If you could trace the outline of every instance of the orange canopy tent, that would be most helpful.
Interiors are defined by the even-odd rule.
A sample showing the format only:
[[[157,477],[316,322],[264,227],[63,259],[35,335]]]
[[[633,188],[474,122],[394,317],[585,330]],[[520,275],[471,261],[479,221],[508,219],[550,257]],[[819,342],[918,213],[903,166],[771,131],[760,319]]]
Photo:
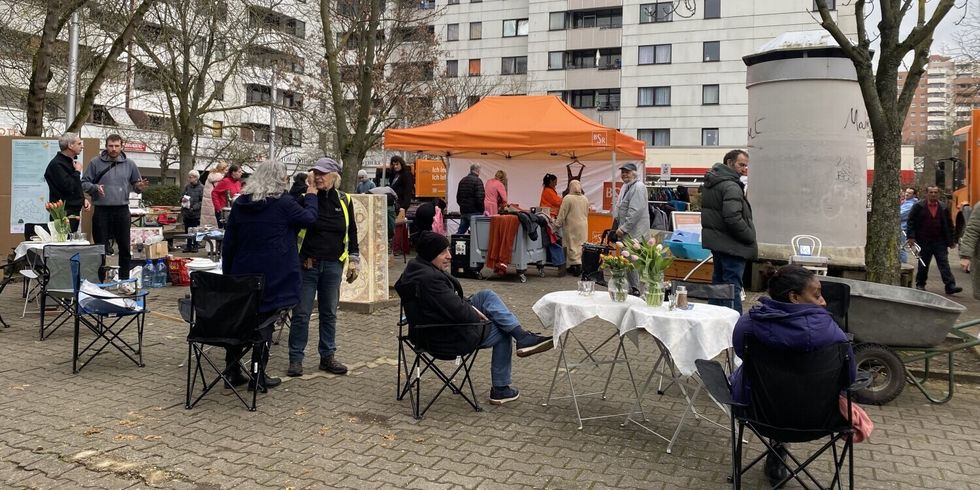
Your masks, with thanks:
[[[601,161],[641,161],[645,159],[645,143],[630,136],[592,121],[555,96],[491,96],[485,98],[462,113],[436,123],[414,128],[385,130],[384,147],[390,150],[400,150],[452,157],[486,159],[498,158],[540,160],[558,157],[565,159]]]

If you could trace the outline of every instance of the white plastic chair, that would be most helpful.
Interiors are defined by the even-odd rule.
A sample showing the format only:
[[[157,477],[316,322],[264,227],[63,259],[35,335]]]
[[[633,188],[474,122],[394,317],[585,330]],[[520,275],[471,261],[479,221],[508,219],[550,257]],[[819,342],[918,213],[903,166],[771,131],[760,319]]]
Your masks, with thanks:
[[[811,235],[797,235],[792,238],[791,243],[793,250],[793,255],[790,256],[789,263],[799,265],[820,275],[827,276],[829,258],[821,256],[822,248],[822,242],[818,237]]]

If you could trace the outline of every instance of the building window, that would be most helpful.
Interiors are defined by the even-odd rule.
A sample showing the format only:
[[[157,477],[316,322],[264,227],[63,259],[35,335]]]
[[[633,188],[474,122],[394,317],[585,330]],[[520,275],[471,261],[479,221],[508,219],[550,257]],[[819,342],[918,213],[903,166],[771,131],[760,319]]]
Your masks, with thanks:
[[[702,85],[702,105],[716,105],[720,103],[719,96],[719,85],[715,84],[709,85]]]
[[[254,84],[246,84],[246,103],[268,103],[272,101],[272,95],[271,88],[267,86]]]
[[[719,146],[719,128],[702,128],[702,146]]]
[[[527,73],[527,56],[522,56],[520,57],[505,57],[501,58],[502,63],[501,66],[501,75],[523,74]]]
[[[448,0],[447,4],[450,5],[455,5],[459,4],[459,0]]]
[[[622,8],[621,8],[590,10],[574,11],[568,13],[568,26],[573,29],[590,28],[598,28],[602,29],[609,28],[622,28]]]
[[[303,95],[292,91],[282,90],[278,90],[277,97],[279,101],[279,105],[289,109],[302,109],[303,105]]]
[[[670,146],[670,129],[639,129],[637,133],[637,139],[644,141],[647,147],[663,147]]]
[[[471,107],[477,104],[481,99],[482,98],[478,95],[472,95],[467,97],[467,101],[468,107]]]
[[[302,131],[303,130],[285,127],[281,127],[276,130],[278,138],[283,146],[294,147],[302,147]]]
[[[458,98],[455,96],[448,96],[444,98],[443,106],[445,112],[452,114],[459,113],[459,107]]]
[[[528,36],[528,19],[512,19],[503,21],[503,37],[507,37]]]
[[[620,89],[600,89],[596,90],[596,108],[600,111],[616,111],[620,110]]]
[[[563,30],[567,28],[567,17],[566,12],[551,12],[549,19],[549,30]]]
[[[671,44],[663,44],[661,45],[656,45],[640,46],[638,55],[638,64],[642,65],[649,64],[667,64],[671,63]]]
[[[468,74],[472,77],[481,75],[481,59],[469,59],[469,70]]]
[[[825,0],[825,2],[830,10],[836,10],[836,4],[835,0]],[[816,0],[813,0],[812,11],[819,11],[818,7],[817,2]]]
[[[552,52],[549,52],[548,63],[548,70],[563,70],[565,67],[564,59],[565,61],[564,52],[562,51],[556,51]]]
[[[425,10],[435,9],[436,4],[435,0],[419,0],[419,8]]]
[[[217,101],[224,101],[224,95],[225,89],[224,82],[216,81],[214,83],[213,99]]]
[[[477,40],[482,39],[482,22],[471,22],[469,25],[470,29],[469,38],[471,40]]]
[[[672,22],[673,2],[656,2],[658,3],[640,4],[640,23],[667,22]]]
[[[638,90],[638,107],[659,106],[671,106],[671,87],[640,87]]]
[[[721,18],[721,0],[704,0],[703,9],[704,7],[704,18],[708,19]]]
[[[459,41],[459,24],[447,24],[447,41]]]
[[[458,60],[447,60],[446,65],[446,77],[454,78],[458,76]]]
[[[217,138],[221,138],[223,134],[223,121],[217,120],[213,120],[210,126],[212,137]]]
[[[720,61],[720,41],[711,41],[703,43],[703,62],[715,62]]]

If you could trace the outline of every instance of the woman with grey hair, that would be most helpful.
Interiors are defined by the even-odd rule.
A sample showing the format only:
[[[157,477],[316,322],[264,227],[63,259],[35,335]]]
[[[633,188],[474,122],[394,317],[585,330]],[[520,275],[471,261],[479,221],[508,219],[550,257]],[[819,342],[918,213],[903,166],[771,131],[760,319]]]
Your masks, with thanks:
[[[252,175],[242,195],[233,202],[224,235],[222,254],[222,270],[224,274],[262,274],[265,278],[262,299],[258,309],[260,323],[273,317],[281,310],[293,307],[298,303],[301,282],[297,238],[298,231],[315,223],[318,216],[318,203],[312,173],[308,177],[308,190],[301,205],[287,193],[290,185],[290,177],[284,164],[271,160],[261,163]],[[268,342],[272,339],[272,323],[260,332],[267,344],[257,353],[253,353],[253,361],[258,361],[260,371],[255,381],[250,382],[249,389],[257,389],[262,392],[279,384],[282,380],[266,375],[265,368],[268,358]],[[226,360],[226,377],[236,386],[247,380],[234,361],[240,352],[229,348]]]
[[[204,192],[204,185],[200,183],[200,174],[195,170],[191,170],[187,176],[187,183],[184,188],[181,200],[181,210],[182,218],[185,229],[185,233],[189,233],[189,229],[200,226],[201,220],[201,214]],[[188,239],[185,251],[190,253],[197,252],[199,247],[196,240],[193,236]]]

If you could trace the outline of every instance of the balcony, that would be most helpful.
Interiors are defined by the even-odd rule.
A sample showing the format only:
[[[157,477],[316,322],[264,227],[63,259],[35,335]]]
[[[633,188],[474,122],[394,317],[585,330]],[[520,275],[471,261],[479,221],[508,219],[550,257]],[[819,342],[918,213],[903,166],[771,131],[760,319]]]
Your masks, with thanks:
[[[608,48],[618,47],[622,46],[622,28],[584,28],[580,29],[573,29],[566,31],[566,41],[565,50]]]
[[[598,107],[600,108],[586,109],[575,109],[587,117],[607,127],[616,128],[620,127],[620,111],[616,108],[612,108]]]
[[[585,68],[577,69],[567,68],[565,74],[565,90],[597,89],[607,87],[619,87],[621,80],[621,74],[619,69],[604,69],[601,64],[599,68]]]
[[[567,5],[567,10],[572,11],[614,7],[619,7],[623,6],[623,0],[568,0]]]

